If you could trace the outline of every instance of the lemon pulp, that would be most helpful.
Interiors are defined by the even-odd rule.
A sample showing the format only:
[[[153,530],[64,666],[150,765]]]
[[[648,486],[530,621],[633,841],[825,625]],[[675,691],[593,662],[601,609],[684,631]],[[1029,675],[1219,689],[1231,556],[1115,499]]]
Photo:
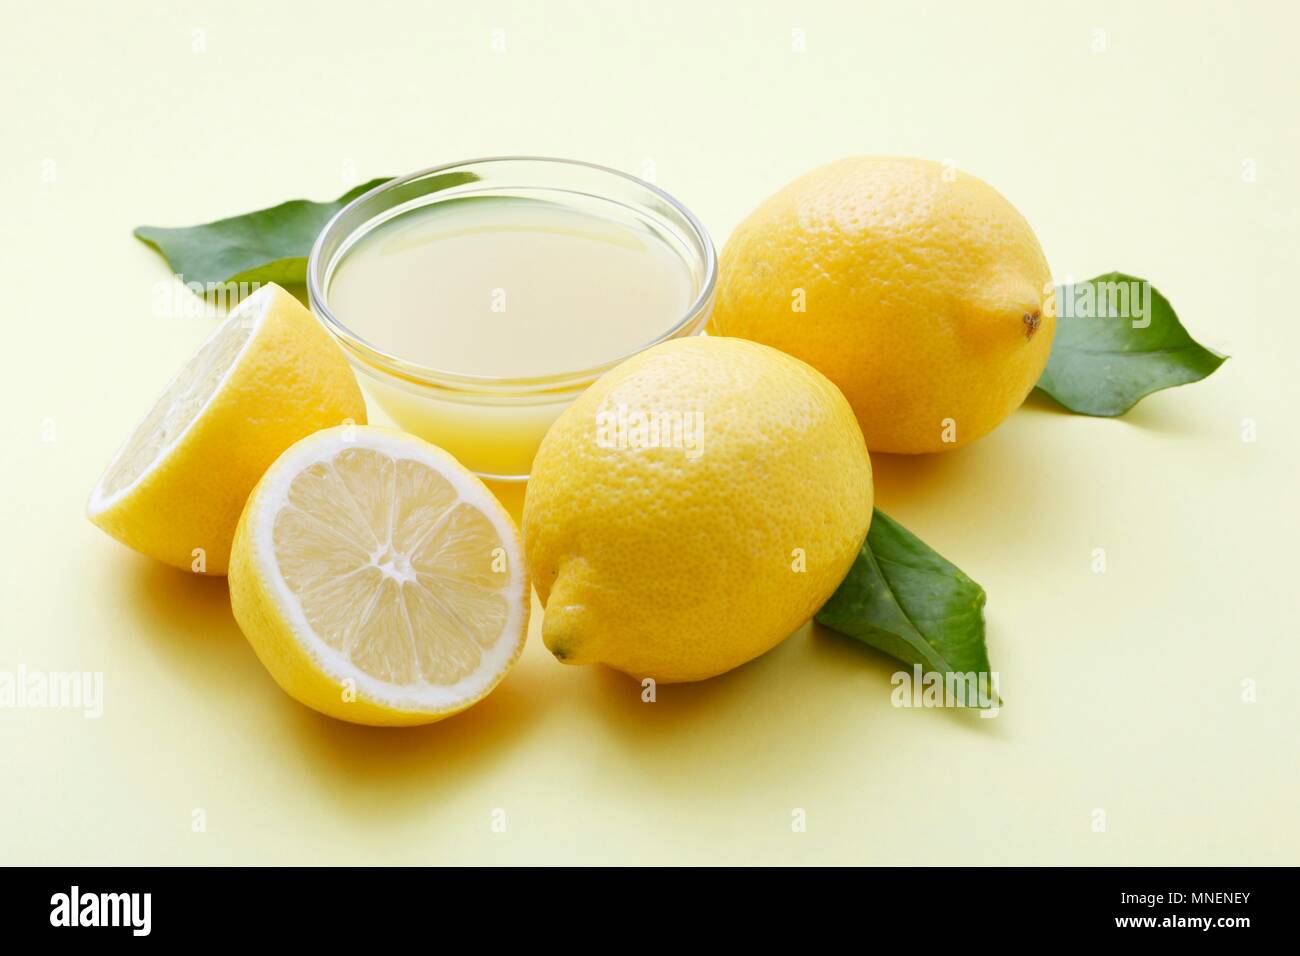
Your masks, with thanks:
[[[218,390],[251,337],[261,314],[271,300],[268,294],[244,300],[236,311],[209,337],[170,383],[113,461],[96,491],[98,501],[109,501],[137,482],[185,432]]]
[[[395,460],[371,449],[346,449],[328,461],[314,463],[295,477],[273,527],[274,553],[285,582],[318,637],[365,672],[384,682],[451,684],[473,673],[505,627],[510,608],[499,588],[502,575],[492,571],[493,556],[503,549],[501,537],[482,513],[460,499],[448,480],[426,465],[412,459]]]

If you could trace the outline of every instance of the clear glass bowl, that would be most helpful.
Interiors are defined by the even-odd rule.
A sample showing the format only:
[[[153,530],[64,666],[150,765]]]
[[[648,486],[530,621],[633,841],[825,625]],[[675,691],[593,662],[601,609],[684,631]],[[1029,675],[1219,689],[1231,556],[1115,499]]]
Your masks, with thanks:
[[[314,244],[307,269],[307,288],[311,308],[344,349],[369,397],[400,427],[441,446],[482,477],[503,480],[525,480],[542,437],[556,417],[599,376],[628,357],[663,340],[702,333],[712,308],[716,281],[716,253],[704,226],[674,198],[646,182],[609,168],[571,160],[531,157],[503,157],[473,160],[435,167],[390,181],[353,200],[329,221]],[[489,195],[542,198],[622,221],[650,227],[683,259],[694,284],[695,298],[683,315],[666,316],[662,333],[630,354],[613,355],[599,365],[540,377],[495,378],[463,375],[431,368],[383,351],[345,326],[331,310],[329,300],[330,279],[348,251],[374,229],[399,216],[429,205],[469,196]]]

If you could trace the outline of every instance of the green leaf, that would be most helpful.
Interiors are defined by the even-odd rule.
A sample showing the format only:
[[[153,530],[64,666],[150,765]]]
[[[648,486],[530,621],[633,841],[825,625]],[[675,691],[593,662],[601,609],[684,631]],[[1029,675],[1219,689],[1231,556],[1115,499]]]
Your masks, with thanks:
[[[1167,299],[1143,279],[1115,272],[1056,289],[1057,315],[1055,336],[1049,361],[1037,387],[1071,411],[1094,416],[1117,416],[1129,410],[1143,397],[1158,390],[1198,381],[1214,372],[1227,358],[1197,343],[1180,322]]]
[[[273,282],[283,285],[300,285],[305,282],[307,259],[315,239],[328,220],[354,198],[389,180],[385,176],[357,186],[332,202],[293,200],[268,208],[199,225],[175,228],[140,226],[132,234],[161,253],[171,267],[185,282],[212,283],[241,282]],[[478,179],[473,173],[449,173],[439,177],[439,189]],[[423,194],[431,191],[427,180],[411,186]]]
[[[977,675],[954,685],[966,706],[1000,705],[1000,701],[979,700],[977,677],[984,674],[986,683],[993,681],[986,647],[983,609],[986,599],[984,589],[884,513],[875,510],[867,537],[848,575],[816,617],[817,622],[863,642],[909,664],[921,666],[924,671],[945,674]]]

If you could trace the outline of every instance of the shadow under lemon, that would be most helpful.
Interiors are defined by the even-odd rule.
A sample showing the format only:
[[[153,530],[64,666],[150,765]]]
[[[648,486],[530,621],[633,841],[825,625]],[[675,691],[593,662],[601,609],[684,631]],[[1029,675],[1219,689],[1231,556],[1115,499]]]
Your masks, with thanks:
[[[183,678],[204,682],[205,690],[245,694],[247,681],[262,670],[233,618],[225,577],[186,572],[131,552],[124,560],[131,611],[139,625],[137,633],[149,636],[148,648]]]
[[[852,721],[845,721],[834,687],[826,685],[817,667],[809,667],[808,623],[767,653],[729,672],[698,682],[658,684],[653,687],[653,700],[647,700],[649,689],[643,682],[604,666],[571,667],[583,679],[572,681],[582,719],[597,736],[594,744],[615,779],[639,778],[659,799],[700,816],[700,794],[762,793],[776,781],[810,779],[832,774],[847,750],[866,756],[883,750],[886,742],[860,734]],[[851,673],[841,670],[833,683],[852,682]]]
[[[284,751],[279,762],[304,766],[322,779],[322,792],[354,812],[367,810],[378,816],[408,808],[413,811],[426,807],[445,788],[469,785],[484,766],[523,744],[545,699],[531,676],[537,665],[521,661],[487,698],[465,712],[428,726],[394,729],[351,724],[321,715],[287,696],[260,664],[233,617],[225,578],[192,574],[138,556],[129,572],[129,607],[148,650],[163,659],[176,678],[194,689],[194,702],[213,711],[213,721],[233,732],[258,734],[263,746]]]
[[[1059,416],[1078,422],[1094,422],[1113,427],[1117,424],[1159,435],[1186,437],[1207,434],[1205,417],[1198,414],[1195,408],[1173,389],[1155,392],[1139,400],[1137,404],[1119,416],[1088,416],[1070,411],[1043,392],[1033,389],[1017,414],[1046,415]]]
[[[433,724],[408,728],[371,727],[334,720],[297,703],[281,693],[284,712],[273,715],[289,732],[294,746],[301,749],[335,801],[355,811],[368,809],[380,816],[402,809],[426,813],[431,802],[460,788],[472,788],[479,774],[528,740],[543,702],[530,668],[520,661],[488,697],[463,712]]]
[[[1047,409],[1028,414],[1020,410],[986,436],[948,451],[918,455],[871,453],[876,508],[884,512],[979,582],[979,562],[987,551],[1007,552],[1062,510],[1054,490],[1065,485],[1079,465],[1065,453],[1075,438],[1068,432],[1054,428],[1044,432],[1034,421],[1035,415],[1052,415]]]
[[[1087,499],[1074,497],[1067,505],[1057,491],[1076,485],[1080,473],[1115,466],[1114,462],[1077,452],[1080,439],[1098,429],[1109,431],[1126,428],[1168,440],[1181,440],[1209,434],[1203,419],[1172,395],[1155,393],[1118,418],[1091,417],[1070,412],[1045,394],[1033,389],[1024,404],[989,434],[950,451],[921,455],[871,454],[876,507],[889,515],[983,585],[980,569],[989,554],[1012,554],[1023,547],[1023,539],[1044,539],[1044,531],[1063,523],[1071,508],[1093,507]],[[1123,434],[1114,434],[1113,447],[1122,449]]]
[[[485,480],[484,483],[511,515],[517,526],[521,526],[523,505],[526,493],[526,481],[511,481]]]
[[[907,455],[874,453],[870,456],[875,497],[875,506],[907,526],[906,518],[901,516],[911,505],[929,505],[945,494],[945,489],[970,481],[977,475],[981,465],[970,453],[979,449],[977,444],[948,452],[922,455]]]

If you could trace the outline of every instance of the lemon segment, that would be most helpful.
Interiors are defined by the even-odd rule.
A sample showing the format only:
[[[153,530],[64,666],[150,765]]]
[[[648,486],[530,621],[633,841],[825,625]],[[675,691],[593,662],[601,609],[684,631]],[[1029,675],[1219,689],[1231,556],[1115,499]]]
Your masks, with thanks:
[[[333,340],[303,305],[279,286],[267,285],[240,303],[188,361],[112,460],[90,497],[86,511],[92,522],[130,547],[178,567],[214,574],[226,573],[233,533],[248,495],[265,470],[287,446],[313,431],[345,421],[366,422],[365,403],[347,361]]]
[[[256,653],[285,692],[316,710],[352,722],[383,725],[427,723],[463,710],[487,694],[504,676],[523,648],[529,615],[529,584],[518,533],[510,516],[482,482],[447,453],[416,437],[386,429],[341,427],[324,430],[294,445],[273,465],[251,495],[236,533],[230,573],[231,600],[236,618]]]

